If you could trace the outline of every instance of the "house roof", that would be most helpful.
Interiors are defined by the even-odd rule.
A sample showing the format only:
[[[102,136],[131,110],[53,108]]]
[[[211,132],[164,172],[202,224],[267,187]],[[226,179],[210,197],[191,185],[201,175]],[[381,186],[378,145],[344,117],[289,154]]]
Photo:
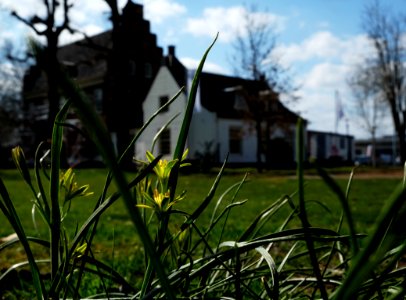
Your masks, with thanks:
[[[106,72],[107,68],[106,60],[107,50],[111,48],[111,30],[110,30],[94,36],[71,43],[60,47],[57,55],[60,62],[65,67],[72,77],[78,78],[80,83],[93,82],[102,79]],[[47,87],[46,78],[41,72],[35,64],[27,71],[25,75],[24,92],[29,94],[29,98],[38,94],[45,93]],[[82,85],[82,87],[87,84]]]
[[[199,84],[200,90],[200,102],[202,106],[211,112],[215,112],[219,118],[239,118],[246,117],[247,113],[242,108],[238,101],[242,97],[247,102],[248,98],[253,99],[261,97],[268,97],[268,107],[261,109],[268,114],[262,116],[263,120],[267,118],[273,121],[290,123],[296,122],[299,116],[290,110],[281,103],[279,99],[279,95],[271,90],[266,81],[250,80],[239,77],[223,75],[206,72],[202,72],[200,78]],[[190,84],[187,79],[191,74],[176,57],[174,46],[168,46],[168,54],[163,61],[180,87]]]
[[[58,52],[58,57],[62,64],[69,69],[70,66],[78,68],[74,71],[76,71],[75,77],[82,79],[88,77],[104,76],[107,69],[106,58],[107,58],[108,50],[112,48],[112,30],[107,31],[99,34],[61,47]]]
[[[268,85],[262,81],[247,80],[242,78],[230,76],[208,73],[202,73],[200,80],[201,104],[207,109],[212,112],[216,112],[219,117],[226,118],[238,118],[242,117],[242,112],[236,109],[236,93],[243,88],[248,97],[257,94],[260,90],[269,89]]]
[[[247,110],[249,114],[249,107],[256,109],[260,113],[263,120],[267,119],[274,122],[295,123],[300,116],[286,108],[279,99],[279,94],[272,91],[268,84],[263,80],[250,80],[237,77],[202,72],[200,80],[201,100],[202,106],[212,112],[216,112],[220,118],[238,118],[247,117]],[[244,103],[238,103],[241,98],[246,101]],[[252,105],[257,105],[253,108]]]
[[[236,93],[239,88],[243,88],[245,92],[251,95],[258,94],[258,91],[262,90],[269,89],[268,85],[263,81],[248,80],[238,77],[217,74],[206,72],[202,72],[199,83],[200,89],[200,100],[203,107],[212,112],[216,112],[219,117],[230,118],[239,118],[242,116],[240,111],[235,109]],[[179,86],[186,86],[190,84],[187,77],[193,74],[192,70],[187,70],[181,62],[176,58],[174,46],[168,46],[168,53],[164,60],[165,65],[167,66],[175,80]]]

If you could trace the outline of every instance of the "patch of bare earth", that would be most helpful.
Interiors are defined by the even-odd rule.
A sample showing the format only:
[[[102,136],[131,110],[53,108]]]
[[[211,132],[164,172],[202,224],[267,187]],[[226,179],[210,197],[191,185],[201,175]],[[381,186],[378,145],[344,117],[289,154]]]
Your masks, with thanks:
[[[404,174],[403,170],[399,169],[388,169],[390,170],[382,169],[375,169],[377,170],[372,170],[357,172],[357,170],[355,170],[354,174],[354,178],[362,179],[391,178],[396,179],[398,178],[399,180],[403,179]],[[349,174],[333,174],[333,177],[342,178],[349,178]]]

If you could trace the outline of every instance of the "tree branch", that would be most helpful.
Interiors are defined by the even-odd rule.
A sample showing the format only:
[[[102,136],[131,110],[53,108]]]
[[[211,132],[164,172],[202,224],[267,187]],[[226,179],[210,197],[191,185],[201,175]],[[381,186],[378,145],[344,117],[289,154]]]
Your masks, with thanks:
[[[16,11],[12,11],[11,14],[12,16],[16,18],[20,21],[27,25],[29,27],[38,35],[44,35],[44,31],[41,31],[37,30],[37,29],[33,23],[29,21],[24,18],[21,17]]]

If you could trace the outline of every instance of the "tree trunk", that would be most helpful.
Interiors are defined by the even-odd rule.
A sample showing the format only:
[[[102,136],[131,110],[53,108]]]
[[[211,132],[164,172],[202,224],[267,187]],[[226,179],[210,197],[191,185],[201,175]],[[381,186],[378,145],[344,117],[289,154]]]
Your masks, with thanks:
[[[406,160],[406,151],[405,134],[404,129],[402,130],[397,130],[398,141],[399,145],[399,152],[400,160],[401,164],[404,164]]]
[[[265,132],[266,136],[265,138],[266,142],[266,150],[265,148],[266,156],[266,165],[267,169],[270,169],[272,164],[272,160],[271,156],[274,154],[272,154],[271,143],[271,123],[269,119],[269,117],[266,122],[266,128]]]
[[[257,136],[257,149],[256,153],[257,165],[257,169],[259,173],[262,173],[263,169],[262,161],[262,157],[261,157],[263,152],[262,141],[262,136],[261,119],[257,119],[255,120],[256,126],[255,124]]]
[[[57,56],[57,50],[58,52],[57,44],[58,38],[52,34],[47,37],[48,43],[44,53],[44,60],[45,66],[44,66],[47,78],[48,92],[47,90],[48,95],[49,107],[47,125],[47,131],[45,134],[47,138],[51,137],[53,125],[57,114],[60,108],[60,95],[58,89],[58,68],[59,66]]]
[[[372,144],[371,159],[373,168],[377,167],[376,166],[376,138],[375,133],[373,130],[371,138],[372,140]]]

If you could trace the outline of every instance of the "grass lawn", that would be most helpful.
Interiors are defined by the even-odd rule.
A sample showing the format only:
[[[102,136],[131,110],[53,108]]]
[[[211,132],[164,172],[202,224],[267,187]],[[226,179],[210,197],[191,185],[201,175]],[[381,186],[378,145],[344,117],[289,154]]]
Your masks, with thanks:
[[[231,212],[225,234],[225,239],[236,239],[257,215],[265,208],[284,195],[292,195],[293,200],[297,205],[297,198],[295,194],[297,183],[294,175],[280,176],[273,176],[269,173],[260,174],[253,172],[248,177],[248,181],[242,188],[235,201],[248,200],[243,206],[236,207]],[[137,242],[137,234],[121,201],[117,201],[102,217],[98,229],[95,242],[96,255],[101,255],[106,259],[121,265],[120,261],[139,263],[143,257],[138,250],[140,246]],[[359,178],[355,176],[352,186],[350,197],[350,203],[358,231],[364,233],[370,230],[385,201],[397,185],[401,182],[402,178]],[[336,229],[341,212],[339,201],[321,179],[314,175],[306,177],[306,192],[305,196],[310,222],[314,226],[321,226]],[[69,235],[73,235],[75,231],[91,213],[103,186],[106,171],[102,169],[83,169],[76,172],[79,185],[89,183],[94,195],[89,197],[75,199],[65,222]],[[25,230],[31,235],[38,235],[33,225],[31,212],[32,208],[32,195],[21,179],[20,174],[13,170],[0,170],[0,176],[4,181],[23,223]],[[177,204],[176,208],[191,213],[204,198],[207,194],[215,178],[215,174],[182,175],[177,191],[186,190],[186,199]],[[244,173],[238,172],[229,172],[222,179],[218,190],[211,206],[199,220],[199,224],[204,228],[205,223],[209,220],[215,203],[225,190],[244,177]],[[288,208],[280,210],[277,215],[271,218],[264,231],[268,232],[275,230],[282,224],[289,212]],[[3,215],[0,215],[0,237],[7,236],[13,232]],[[4,253],[0,257],[0,270],[12,263],[11,258],[17,258],[14,251],[8,255]],[[345,190],[348,178],[341,176],[337,180],[341,187]],[[47,234],[41,223],[40,217],[36,215],[38,223],[38,232],[43,235]],[[232,192],[225,198],[224,203],[229,204]],[[294,221],[288,226],[295,227],[298,222]],[[174,229],[181,220],[175,221]],[[18,247],[15,251],[23,251]],[[129,178],[135,174],[128,174]]]

